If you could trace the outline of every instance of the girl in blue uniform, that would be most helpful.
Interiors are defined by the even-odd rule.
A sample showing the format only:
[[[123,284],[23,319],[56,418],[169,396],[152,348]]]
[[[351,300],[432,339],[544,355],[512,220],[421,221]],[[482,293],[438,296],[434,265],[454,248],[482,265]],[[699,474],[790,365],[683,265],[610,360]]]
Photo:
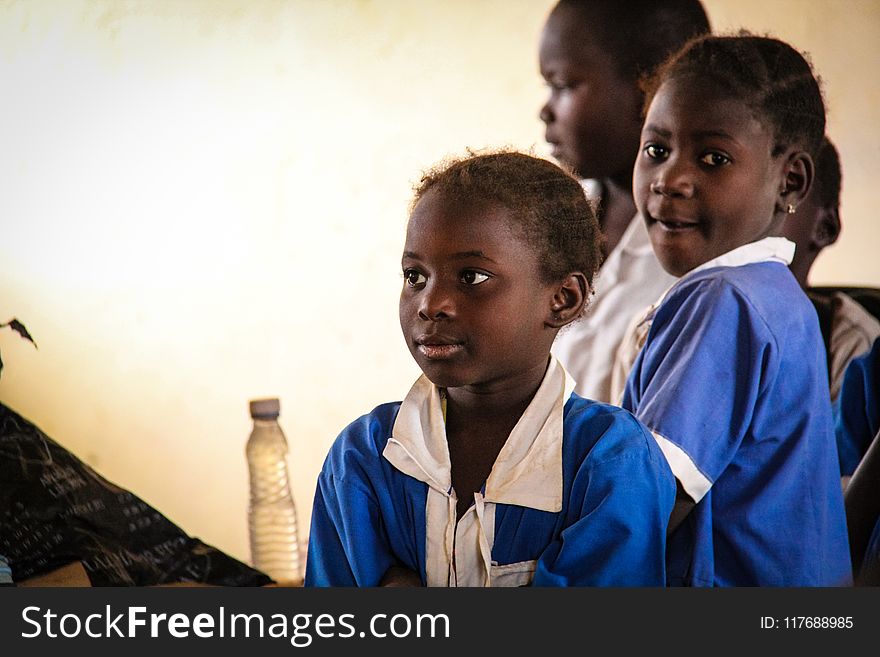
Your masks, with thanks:
[[[871,349],[851,360],[845,371],[841,388],[841,395],[833,407],[841,476],[848,476],[852,474],[867,451],[873,439],[880,431],[880,336],[874,340]]]
[[[834,405],[835,425],[841,471],[845,484],[845,505],[847,510],[851,557],[856,585],[880,586],[880,475],[880,370],[880,338],[876,338],[869,350],[851,361],[845,371],[840,395]]]
[[[777,39],[743,35],[734,37],[706,37],[693,41],[667,62],[647,88],[647,108],[633,184],[637,206],[645,220],[655,253],[667,272],[682,277],[646,315],[647,338],[628,377],[623,404],[651,429],[671,466],[680,488],[668,544],[667,577],[671,585],[716,586],[821,586],[850,584],[851,570],[822,339],[814,309],[788,268],[795,245],[778,236],[784,217],[794,213],[812,185],[815,156],[824,134],[825,114],[819,86],[804,56]]]
[[[549,352],[556,333],[582,313],[598,263],[599,234],[595,218],[578,182],[549,161],[518,153],[506,152],[464,158],[428,173],[417,187],[403,250],[400,322],[406,343],[423,373],[402,402],[383,404],[347,427],[335,441],[319,476],[313,509],[305,581],[307,586],[425,585],[430,586],[648,586],[664,584],[665,529],[675,497],[674,478],[651,434],[627,411],[583,399],[573,393],[575,383]]]

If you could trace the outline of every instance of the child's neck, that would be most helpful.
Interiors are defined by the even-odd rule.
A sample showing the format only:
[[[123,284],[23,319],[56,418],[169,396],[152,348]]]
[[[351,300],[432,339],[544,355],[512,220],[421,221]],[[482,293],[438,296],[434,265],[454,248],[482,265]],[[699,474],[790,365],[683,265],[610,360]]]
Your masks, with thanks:
[[[815,255],[809,252],[803,255],[796,251],[793,259],[789,267],[792,273],[802,288],[807,289],[809,285],[808,279],[809,273],[815,259]]]
[[[510,381],[501,389],[484,391],[456,388],[447,390],[446,429],[453,487],[458,498],[458,518],[470,507],[474,493],[480,491],[489,475],[496,459],[507,439],[539,388],[547,366],[539,370],[531,371]]]
[[[617,246],[636,212],[631,190],[631,183],[628,187],[625,182],[610,178],[602,179],[603,190],[599,214],[599,223],[603,236],[603,240],[601,246],[603,257],[607,257]]]
[[[471,421],[480,421],[481,417],[508,416],[517,411],[521,415],[540,386],[546,371],[546,366],[539,370],[536,369],[520,375],[493,388],[459,387],[446,389],[447,409],[447,416],[456,416]]]

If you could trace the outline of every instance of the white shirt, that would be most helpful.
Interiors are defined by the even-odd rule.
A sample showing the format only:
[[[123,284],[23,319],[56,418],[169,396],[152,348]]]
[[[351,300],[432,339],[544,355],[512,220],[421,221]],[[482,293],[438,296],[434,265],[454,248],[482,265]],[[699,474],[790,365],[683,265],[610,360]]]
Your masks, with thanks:
[[[612,367],[616,352],[631,321],[677,280],[663,270],[653,251],[644,221],[637,213],[630,222],[620,241],[601,266],[594,280],[595,294],[589,302],[586,312],[580,320],[560,331],[551,350],[577,382],[575,391],[583,397],[604,402],[612,402],[611,387]],[[587,180],[583,184],[588,197],[595,203],[597,198],[598,182]]]
[[[862,306],[846,294],[838,292],[833,296],[838,302],[833,315],[830,342],[830,390],[832,402],[838,398],[847,365],[854,358],[870,349],[874,341],[880,334],[880,323]]]
[[[538,390],[499,453],[481,492],[474,493],[474,504],[456,521],[457,498],[451,482],[451,467],[439,389],[422,374],[402,403],[383,456],[399,470],[427,484],[426,515],[426,574],[428,587],[467,586],[516,586],[528,583],[535,569],[535,562],[497,566],[492,565],[491,555],[494,539],[496,504],[518,505],[550,512],[561,511],[563,491],[562,460],[563,408],[573,390],[574,382],[557,360],[552,359]]]

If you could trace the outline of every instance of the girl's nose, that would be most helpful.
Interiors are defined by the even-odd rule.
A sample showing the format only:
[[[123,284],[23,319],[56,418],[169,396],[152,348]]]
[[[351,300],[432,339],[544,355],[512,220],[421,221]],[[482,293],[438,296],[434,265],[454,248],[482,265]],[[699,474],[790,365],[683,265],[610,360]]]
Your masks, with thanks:
[[[672,163],[669,163],[658,172],[657,179],[650,183],[649,189],[653,193],[668,197],[689,198],[693,197],[695,189],[693,175],[688,169],[682,166],[678,166]]]
[[[434,321],[451,318],[455,314],[453,301],[450,294],[439,285],[433,284],[429,284],[425,289],[421,295],[418,311],[419,318],[426,321]]]

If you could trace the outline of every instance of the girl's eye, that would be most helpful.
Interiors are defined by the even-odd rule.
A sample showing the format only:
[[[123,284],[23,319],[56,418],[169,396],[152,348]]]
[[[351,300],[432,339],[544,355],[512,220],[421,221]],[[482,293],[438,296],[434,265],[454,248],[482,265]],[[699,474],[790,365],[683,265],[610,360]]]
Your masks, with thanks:
[[[708,152],[699,159],[703,163],[713,167],[723,166],[731,162],[730,158],[718,152]]]
[[[463,273],[461,277],[462,282],[468,285],[478,285],[489,279],[489,275],[473,270],[468,270]]]
[[[426,277],[422,274],[416,270],[412,269],[406,269],[403,273],[405,281],[410,287],[414,287],[422,285],[426,282]]]
[[[668,151],[665,147],[655,144],[647,144],[643,149],[644,153],[651,159],[665,159],[668,155]]]

